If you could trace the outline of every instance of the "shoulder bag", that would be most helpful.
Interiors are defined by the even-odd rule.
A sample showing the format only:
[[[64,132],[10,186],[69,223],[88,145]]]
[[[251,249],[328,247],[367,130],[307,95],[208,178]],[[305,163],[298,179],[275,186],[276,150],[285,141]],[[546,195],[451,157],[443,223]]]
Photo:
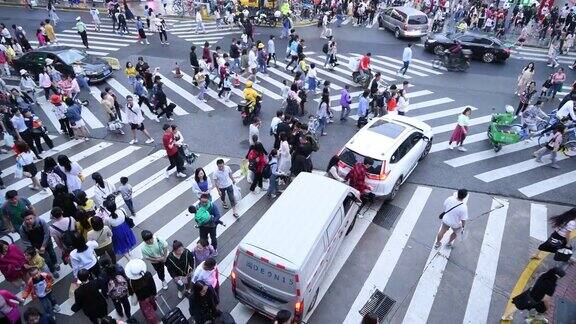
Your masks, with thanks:
[[[459,203],[461,204],[458,204],[446,211],[439,214],[439,219],[443,219],[444,216],[451,211],[457,207],[463,204],[464,203]]]

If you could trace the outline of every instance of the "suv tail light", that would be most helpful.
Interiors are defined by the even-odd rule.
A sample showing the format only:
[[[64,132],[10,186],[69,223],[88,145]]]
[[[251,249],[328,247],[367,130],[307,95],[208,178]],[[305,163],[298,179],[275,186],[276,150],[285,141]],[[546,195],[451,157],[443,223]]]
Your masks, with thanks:
[[[233,294],[236,294],[237,280],[236,274],[233,270],[231,273],[231,281]]]
[[[367,178],[373,180],[377,180],[382,181],[386,179],[390,172],[390,170],[388,170],[386,161],[383,161],[381,169],[379,174],[373,174],[367,173]]]

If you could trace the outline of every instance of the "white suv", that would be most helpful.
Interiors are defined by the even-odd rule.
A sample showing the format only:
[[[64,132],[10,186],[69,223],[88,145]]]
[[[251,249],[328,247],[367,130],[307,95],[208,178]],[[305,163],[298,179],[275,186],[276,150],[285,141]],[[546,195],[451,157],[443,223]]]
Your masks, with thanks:
[[[372,188],[371,192],[377,196],[382,196],[391,201],[396,195],[401,185],[409,176],[421,160],[427,156],[432,146],[432,129],[429,125],[414,118],[396,115],[387,115],[382,117],[372,119],[349,140],[339,154],[340,160],[338,167],[338,171],[341,176],[345,176],[354,164],[363,161],[365,157],[371,157],[374,161],[373,165],[367,169],[368,175],[367,184]]]

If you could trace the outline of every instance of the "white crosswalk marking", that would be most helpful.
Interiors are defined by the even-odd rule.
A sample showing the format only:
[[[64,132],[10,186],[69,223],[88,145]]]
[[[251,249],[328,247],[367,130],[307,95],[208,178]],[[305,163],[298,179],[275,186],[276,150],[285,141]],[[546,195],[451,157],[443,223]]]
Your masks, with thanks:
[[[488,318],[493,288],[497,271],[498,262],[499,258],[509,204],[508,201],[493,199],[491,208],[492,212],[489,215],[477,265],[464,317],[463,323],[471,324],[476,323],[484,323],[488,322]]]
[[[212,107],[198,99],[196,96],[185,90],[167,77],[161,74],[162,78],[162,82],[171,90],[175,92],[183,98],[197,107],[201,110],[207,112],[215,110]]]
[[[358,313],[362,306],[369,298],[373,291],[374,287],[381,290],[385,288],[402,253],[405,248],[411,233],[423,210],[432,191],[430,188],[422,187],[418,187],[404,211],[395,227],[385,246],[366,280],[363,285],[348,313],[343,323],[360,323],[363,317]],[[421,323],[419,321],[411,323]]]
[[[547,231],[547,209],[546,205],[541,204],[531,203],[530,207],[530,236],[540,241],[546,241],[548,236]]]
[[[576,170],[574,171],[566,172],[566,173],[540,181],[534,183],[530,185],[525,186],[518,189],[521,193],[528,197],[533,197],[543,193],[557,189],[570,184],[576,183]]]
[[[211,88],[207,89],[207,94],[221,103],[230,108],[232,108],[236,107],[236,104],[230,101],[226,101],[222,98],[219,98],[217,93],[213,90]],[[183,72],[181,72],[182,76],[182,79],[187,82],[192,86],[194,81],[193,77]]]
[[[206,41],[213,45],[217,43],[220,40],[230,35],[240,35],[242,32],[238,26],[222,24],[220,28],[217,27],[216,22],[206,21],[202,24],[204,24],[205,33],[204,34],[200,28],[199,33],[196,33],[196,22],[179,22],[174,24],[168,31],[170,33],[180,38],[197,45],[203,45]]]

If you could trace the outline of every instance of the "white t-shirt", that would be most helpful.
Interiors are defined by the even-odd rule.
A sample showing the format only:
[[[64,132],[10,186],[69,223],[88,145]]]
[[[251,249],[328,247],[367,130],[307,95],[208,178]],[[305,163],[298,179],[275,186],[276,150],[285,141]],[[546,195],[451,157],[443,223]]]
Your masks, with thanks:
[[[443,223],[448,226],[455,229],[462,227],[462,220],[468,220],[468,214],[466,202],[466,198],[464,201],[459,201],[455,195],[454,195],[447,198],[444,203],[444,211],[450,211],[445,214],[442,220]],[[459,204],[461,205],[451,210],[449,210]]]
[[[568,238],[568,237],[572,231],[576,230],[576,220],[572,220],[568,222],[568,223],[557,230],[557,233],[562,236]]]
[[[217,188],[221,189],[226,188],[232,185],[232,180],[230,177],[230,173],[232,173],[231,168],[225,165],[223,170],[222,171],[218,169],[217,170],[213,172],[212,177],[214,181]]]
[[[204,262],[201,262],[196,268],[193,273],[192,280],[192,282],[203,281],[207,284],[212,286],[215,289],[218,284],[217,271],[215,267],[213,270],[204,270],[203,265],[204,267]]]

